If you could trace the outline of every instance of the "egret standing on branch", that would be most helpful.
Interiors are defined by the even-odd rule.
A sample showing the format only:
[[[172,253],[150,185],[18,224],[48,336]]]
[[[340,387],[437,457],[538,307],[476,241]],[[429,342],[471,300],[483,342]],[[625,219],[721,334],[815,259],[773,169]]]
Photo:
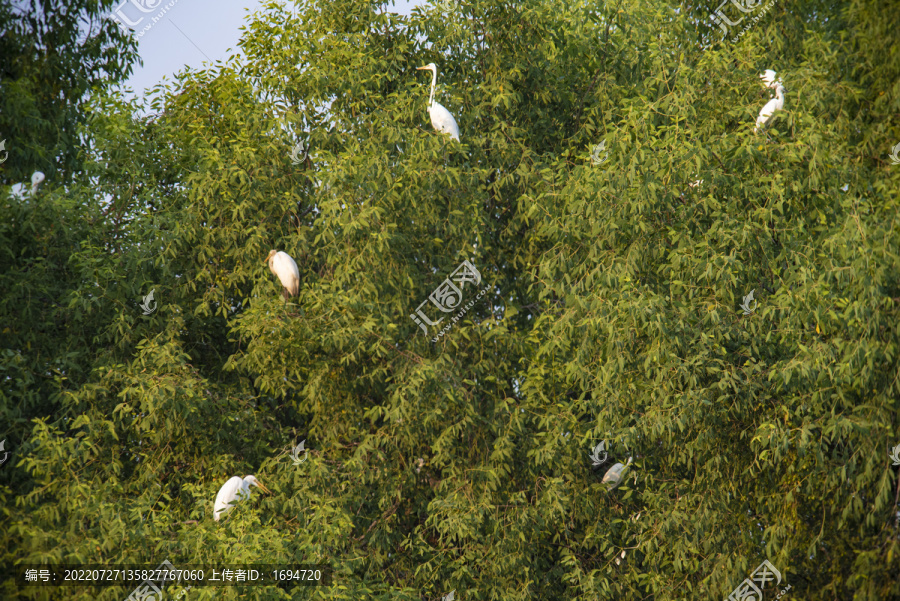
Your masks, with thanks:
[[[44,173],[37,171],[33,173],[31,180],[31,185],[30,194],[26,189],[25,184],[19,183],[12,186],[11,191],[11,197],[15,198],[19,200],[23,200],[27,197],[32,197],[36,196],[39,186],[45,179]]]
[[[250,498],[250,486],[254,485],[260,488],[263,492],[270,493],[268,489],[252,475],[247,475],[243,479],[237,476],[231,477],[221,488],[218,493],[214,503],[214,520],[219,521],[222,514],[230,510],[232,503],[237,502],[241,500]]]
[[[755,134],[769,119],[776,111],[783,109],[784,103],[784,92],[786,91],[780,78],[779,80],[769,83],[767,87],[774,87],[776,91],[776,96],[769,101],[761,110],[757,119],[754,130]],[[767,77],[761,76],[765,82]],[[773,71],[771,77],[775,77]]]
[[[454,118],[448,110],[440,104],[434,101],[434,97],[437,71],[434,62],[427,65],[417,68],[417,70],[431,70],[433,74],[432,79],[428,110],[433,127],[438,131],[449,135],[458,142],[460,141],[459,134],[459,128]]]
[[[618,463],[612,466],[604,476],[601,482],[607,484],[609,491],[615,488],[620,484],[624,470],[631,464],[633,458],[629,457],[626,464]]]
[[[286,302],[289,297],[299,296],[299,271],[296,263],[291,256],[282,251],[277,251],[273,249],[269,253],[266,260],[272,273],[278,277],[283,286],[283,295]]]

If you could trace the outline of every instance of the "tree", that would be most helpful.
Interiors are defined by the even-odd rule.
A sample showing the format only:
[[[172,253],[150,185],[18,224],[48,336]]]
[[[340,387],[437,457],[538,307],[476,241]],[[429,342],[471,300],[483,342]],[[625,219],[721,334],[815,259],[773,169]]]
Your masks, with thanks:
[[[614,5],[466,2],[449,15],[439,6],[420,7],[404,18],[355,0],[299,5],[297,16],[274,2],[249,25],[242,42],[243,62],[183,75],[158,100],[159,115],[148,121],[115,96],[97,97],[91,111],[92,154],[86,169],[100,184],[80,200],[100,213],[67,263],[79,276],[66,295],[68,309],[96,331],[90,370],[57,383],[64,414],[33,413],[15,465],[0,472],[11,526],[2,541],[19,560],[192,565],[324,563],[335,569],[332,588],[196,588],[191,598],[437,599],[454,590],[457,599],[722,599],[767,559],[798,598],[889,599],[898,592],[898,473],[885,452],[897,436],[898,176],[883,159],[897,125],[899,59],[881,53],[893,44],[874,3],[775,5],[735,42],[723,41],[704,8],[624,1]],[[427,298],[466,259],[478,269],[481,283],[463,285],[461,306],[425,335],[412,318],[421,302],[431,321],[443,314]],[[253,473],[274,491],[241,504],[218,524],[212,520],[212,498],[228,477]],[[413,68],[433,61],[441,72],[436,97],[460,124],[461,144],[432,131],[425,107],[429,82]],[[263,261],[271,247],[291,253],[301,270],[301,295],[286,303]],[[759,135],[752,132],[756,114],[767,98],[757,74],[775,68],[788,87],[788,101]],[[122,598],[123,589],[66,589],[67,598]],[[613,491],[600,482],[607,468],[634,459]],[[38,598],[47,591],[5,581],[9,595]],[[136,300],[155,289],[158,311],[144,317]],[[610,454],[596,470],[588,453],[605,439]],[[310,459],[295,466],[287,453],[303,439]],[[290,151],[299,141],[310,147],[309,160],[292,165]],[[597,166],[590,153],[603,140],[610,155]],[[744,312],[738,307],[752,289],[758,302]],[[98,195],[113,197],[104,213]]]
[[[6,140],[8,159],[0,170],[0,183],[8,184],[27,180],[36,169],[69,183],[80,170],[84,139],[78,131],[85,122],[84,104],[93,90],[121,83],[130,75],[132,63],[137,59],[137,40],[123,34],[107,16],[117,2],[113,0],[88,1],[84,0],[31,0],[15,6],[12,2],[0,2],[0,55],[3,59],[0,69],[0,139]]]

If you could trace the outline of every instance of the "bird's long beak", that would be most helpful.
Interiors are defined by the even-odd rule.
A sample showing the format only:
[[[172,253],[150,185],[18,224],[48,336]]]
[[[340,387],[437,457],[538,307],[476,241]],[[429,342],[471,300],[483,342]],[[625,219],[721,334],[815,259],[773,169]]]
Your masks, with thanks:
[[[416,70],[429,70],[429,67],[425,66],[421,66],[423,67],[417,67]]]
[[[274,254],[270,251],[267,256],[262,263],[267,264],[270,259],[273,255]]]
[[[256,484],[262,491],[271,494],[271,491],[266,487],[257,479]]]

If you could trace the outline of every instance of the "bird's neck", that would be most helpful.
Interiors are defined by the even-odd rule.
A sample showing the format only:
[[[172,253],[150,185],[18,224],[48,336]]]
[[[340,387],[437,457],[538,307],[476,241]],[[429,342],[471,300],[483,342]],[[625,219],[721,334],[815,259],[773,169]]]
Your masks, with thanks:
[[[429,102],[429,106],[433,106],[434,102],[434,97],[436,82],[436,69],[432,71],[433,74],[430,95]]]

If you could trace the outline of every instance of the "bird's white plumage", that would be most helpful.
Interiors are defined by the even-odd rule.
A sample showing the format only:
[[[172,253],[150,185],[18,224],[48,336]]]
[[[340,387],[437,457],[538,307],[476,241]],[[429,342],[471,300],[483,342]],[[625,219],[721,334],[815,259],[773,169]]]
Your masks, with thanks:
[[[45,180],[45,176],[41,171],[36,171],[32,176],[31,180],[32,184],[32,194],[35,194],[39,185]]]
[[[434,95],[436,83],[437,71],[436,67],[434,63],[430,63],[422,67],[418,67],[417,70],[429,70],[433,73],[429,99],[428,109],[432,124],[435,129],[442,133],[448,134],[456,141],[460,140],[458,126],[452,114],[444,107],[440,104],[434,101]]]
[[[267,257],[267,261],[271,272],[278,277],[288,295],[296,297],[299,293],[299,269],[292,257],[283,251],[276,251],[272,249]]]
[[[630,456],[625,466],[621,463],[617,463],[612,466],[603,477],[602,482],[609,485],[609,489],[611,490],[618,486],[621,481],[622,474],[627,466],[631,464],[632,459]]]
[[[775,112],[782,109],[784,105],[784,96],[785,88],[780,80],[774,83],[776,91],[776,96],[769,101],[761,110],[757,119],[754,131],[758,131],[761,126],[764,125]]]
[[[30,194],[26,189],[25,184],[21,183],[14,184],[11,188],[11,196],[19,200],[23,200],[29,196],[35,196],[41,183],[45,180],[45,175],[39,171],[35,171],[31,178],[31,185]]]
[[[235,476],[229,479],[220,489],[216,497],[214,504],[214,520],[219,521],[222,514],[226,513],[230,509],[231,504],[250,497],[250,486],[255,485],[265,492],[270,492],[253,475],[249,475],[242,478]]]
[[[458,125],[449,111],[439,103],[434,102],[428,109],[432,124],[435,129],[442,133],[448,134],[457,141],[460,141]]]

